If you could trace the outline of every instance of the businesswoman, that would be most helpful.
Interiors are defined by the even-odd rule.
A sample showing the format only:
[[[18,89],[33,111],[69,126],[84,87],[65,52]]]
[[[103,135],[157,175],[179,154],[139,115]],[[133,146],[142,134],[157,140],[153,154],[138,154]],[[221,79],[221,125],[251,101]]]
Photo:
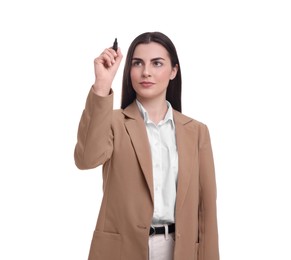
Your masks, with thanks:
[[[103,164],[103,198],[89,253],[88,260],[219,260],[217,219],[216,210],[216,186],[213,157],[209,133],[206,125],[181,113],[181,70],[175,46],[167,36],[160,32],[147,32],[135,37],[128,50],[123,75],[121,109],[113,109],[114,90],[110,87],[122,59],[121,49],[106,48],[94,61],[95,82],[89,92],[83,113],[80,120],[74,156],[78,169],[91,169]]]

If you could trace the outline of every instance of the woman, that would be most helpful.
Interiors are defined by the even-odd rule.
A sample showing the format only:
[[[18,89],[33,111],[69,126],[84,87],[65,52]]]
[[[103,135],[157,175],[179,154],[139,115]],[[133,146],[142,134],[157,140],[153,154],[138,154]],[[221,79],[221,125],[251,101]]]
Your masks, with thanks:
[[[207,260],[218,260],[219,256],[216,211],[216,186],[213,159],[209,133],[206,125],[181,114],[181,70],[175,46],[167,36],[159,32],[146,32],[136,37],[129,47],[125,64],[123,77],[121,109],[113,110],[113,97],[112,82],[122,59],[121,49],[106,48],[94,61],[95,71],[95,82],[89,93],[79,125],[77,143],[75,149],[75,161],[78,168],[87,170],[103,164],[103,197],[99,214],[90,249],[89,260],[188,260],[192,259]]]

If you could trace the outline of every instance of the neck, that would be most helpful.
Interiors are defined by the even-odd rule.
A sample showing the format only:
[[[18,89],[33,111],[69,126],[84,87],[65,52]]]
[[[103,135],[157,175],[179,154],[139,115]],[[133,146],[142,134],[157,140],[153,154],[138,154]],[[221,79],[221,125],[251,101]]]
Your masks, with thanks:
[[[168,108],[167,103],[165,99],[161,101],[162,100],[145,100],[138,98],[137,98],[140,103],[141,103],[148,113],[150,120],[157,124],[162,120],[163,120],[167,112]]]

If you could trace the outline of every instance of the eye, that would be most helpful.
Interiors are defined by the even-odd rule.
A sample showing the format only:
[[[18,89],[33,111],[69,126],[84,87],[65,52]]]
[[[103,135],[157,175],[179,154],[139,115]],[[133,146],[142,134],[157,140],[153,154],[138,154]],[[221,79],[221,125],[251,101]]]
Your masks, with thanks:
[[[155,67],[160,67],[164,64],[160,61],[154,61],[153,64]]]
[[[134,67],[138,67],[142,65],[142,62],[138,60],[133,60],[132,63],[133,68]]]

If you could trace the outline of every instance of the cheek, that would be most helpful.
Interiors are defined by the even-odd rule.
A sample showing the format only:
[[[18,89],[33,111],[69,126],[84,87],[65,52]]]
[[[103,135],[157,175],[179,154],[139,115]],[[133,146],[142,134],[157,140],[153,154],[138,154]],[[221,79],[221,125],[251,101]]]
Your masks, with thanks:
[[[156,77],[159,78],[160,81],[169,81],[171,77],[171,73],[168,71],[160,71],[157,75],[156,73]]]
[[[138,79],[138,75],[137,70],[131,70],[130,73],[131,81],[133,82],[137,80]]]
[[[131,82],[134,89],[137,90],[135,89],[137,84],[138,84],[139,80],[139,76],[136,70],[131,70],[130,73]]]

